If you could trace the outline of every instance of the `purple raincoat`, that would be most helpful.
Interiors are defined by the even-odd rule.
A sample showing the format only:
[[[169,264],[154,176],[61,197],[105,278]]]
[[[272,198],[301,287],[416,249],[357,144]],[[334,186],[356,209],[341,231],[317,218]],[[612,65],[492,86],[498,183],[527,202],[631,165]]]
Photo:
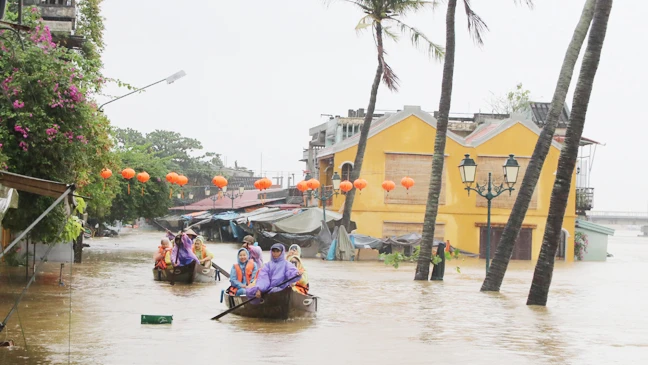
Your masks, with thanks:
[[[265,265],[260,271],[257,279],[256,286],[247,289],[247,296],[250,297],[254,296],[259,289],[264,294],[277,292],[282,290],[294,283],[300,280],[301,276],[297,268],[292,264],[285,260],[284,254],[285,248],[282,244],[274,244],[271,249],[277,248],[281,250],[281,254],[277,259],[271,257],[271,261],[265,264]],[[293,279],[285,283],[282,282],[292,278]],[[282,285],[276,286],[282,283]]]
[[[200,262],[193,252],[192,249],[192,241],[187,235],[183,233],[181,237],[181,244],[175,244],[172,250],[171,257],[172,262],[173,266],[184,266],[189,265],[193,260],[200,266]]]
[[[249,257],[256,263],[257,267],[259,270],[263,268],[264,264],[262,257],[262,251],[260,247],[256,246],[249,246],[248,251],[249,249]]]

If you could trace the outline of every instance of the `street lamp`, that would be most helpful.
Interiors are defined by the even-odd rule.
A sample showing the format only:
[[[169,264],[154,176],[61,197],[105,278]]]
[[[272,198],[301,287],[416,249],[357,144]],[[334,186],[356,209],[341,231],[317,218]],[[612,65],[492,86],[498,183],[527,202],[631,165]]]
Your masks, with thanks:
[[[491,228],[491,201],[503,193],[507,191],[511,194],[514,189],[513,187],[516,183],[520,166],[512,153],[504,163],[503,168],[504,177],[506,188],[502,182],[499,186],[493,186],[492,181],[492,173],[489,171],[487,185],[480,185],[477,183],[474,188],[470,186],[475,182],[477,165],[469,154],[465,154],[465,158],[460,162],[459,168],[462,181],[465,185],[469,196],[471,190],[476,192],[479,195],[487,199],[487,231],[486,254],[486,274],[489,270],[490,260]]]
[[[246,188],[242,185],[238,188],[238,192],[233,192],[227,193],[227,186],[223,186],[222,191],[224,196],[232,200],[232,210],[234,207],[234,200],[238,198],[243,196],[245,189]]]
[[[335,172],[332,178],[333,190],[326,192],[323,188],[319,188],[313,189],[309,187],[308,192],[308,199],[314,198],[322,201],[323,207],[323,219],[326,224],[326,204],[329,199],[334,195],[338,195],[340,191],[341,178],[337,172]],[[311,180],[311,174],[306,174],[305,181],[307,182]]]
[[[170,84],[187,75],[184,70],[180,70],[172,75],[148,85],[116,98],[109,101],[99,106],[97,110],[102,111],[102,107],[108,104],[133,94],[141,91],[157,84],[165,81]]]

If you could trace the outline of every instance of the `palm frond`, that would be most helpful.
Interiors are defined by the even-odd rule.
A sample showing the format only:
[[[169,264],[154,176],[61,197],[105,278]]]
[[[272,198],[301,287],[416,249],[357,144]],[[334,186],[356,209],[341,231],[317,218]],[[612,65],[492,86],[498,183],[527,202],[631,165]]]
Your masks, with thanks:
[[[436,44],[429,39],[426,35],[416,28],[408,25],[397,19],[390,19],[393,20],[399,24],[401,32],[405,33],[409,33],[411,41],[413,45],[418,47],[422,46],[421,43],[424,43],[425,51],[432,57],[438,60],[442,59],[445,52],[442,46]]]
[[[432,9],[436,9],[440,2],[437,0],[427,1],[429,0],[392,0],[392,4],[388,5],[391,9],[394,14],[391,15],[406,15],[407,13],[414,12],[421,10],[428,7]]]
[[[382,31],[383,29],[384,34],[394,41],[397,42],[399,39],[398,34],[392,32],[391,27],[383,27]]]
[[[360,19],[358,23],[355,28],[356,32],[360,33],[361,32],[365,29],[372,26],[375,20],[374,19],[372,15],[370,14],[371,15],[367,15]]]
[[[386,62],[384,59],[385,52],[383,52],[383,56],[379,58],[381,58],[381,62],[383,70],[382,78],[384,83],[390,90],[394,91],[398,91],[399,79],[390,66]]]
[[[524,3],[531,9],[535,8],[534,7],[534,5],[533,0],[514,0],[516,4],[519,3]]]
[[[482,33],[488,30],[488,26],[486,24],[471,8],[470,4],[470,0],[463,0],[468,23],[468,29],[470,34],[475,42],[479,45],[483,45]]]

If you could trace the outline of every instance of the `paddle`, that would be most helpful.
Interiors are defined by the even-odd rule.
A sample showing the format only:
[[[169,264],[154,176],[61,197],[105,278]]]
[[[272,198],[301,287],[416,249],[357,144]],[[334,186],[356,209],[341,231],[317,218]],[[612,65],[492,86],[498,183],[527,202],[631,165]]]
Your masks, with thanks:
[[[212,260],[212,267],[219,271],[219,272],[227,278],[229,279],[230,278],[230,274],[220,267],[221,266],[216,265]]]
[[[215,320],[216,320],[232,312],[242,306],[258,298],[254,297],[253,298],[245,301],[231,308],[212,318],[210,319]],[[300,274],[268,289],[268,292],[273,289],[277,287],[279,287],[295,279],[299,278],[302,275]],[[265,294],[262,294],[262,298],[263,296]]]

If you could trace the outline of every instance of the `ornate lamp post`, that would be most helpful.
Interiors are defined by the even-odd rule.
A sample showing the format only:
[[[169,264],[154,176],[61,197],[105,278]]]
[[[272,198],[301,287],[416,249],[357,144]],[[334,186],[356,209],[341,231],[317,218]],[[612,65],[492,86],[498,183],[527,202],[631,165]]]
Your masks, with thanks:
[[[312,179],[310,174],[306,174],[305,181],[307,184],[310,182],[308,191],[308,199],[314,198],[322,201],[323,207],[323,219],[326,223],[326,204],[329,199],[334,195],[338,195],[340,191],[341,178],[337,172],[335,172],[332,178],[333,190],[331,191],[326,191],[320,187],[319,183],[316,179]],[[316,186],[316,188],[312,190],[311,186]]]
[[[462,181],[465,185],[469,196],[471,190],[476,192],[479,195],[487,199],[487,231],[486,254],[486,274],[489,270],[490,260],[491,230],[491,201],[503,193],[507,191],[511,194],[514,189],[513,187],[516,183],[519,170],[519,165],[513,154],[510,154],[503,166],[504,180],[506,181],[498,186],[493,186],[491,177],[492,173],[488,172],[488,180],[487,185],[480,185],[477,183],[474,188],[470,186],[475,182],[477,165],[469,154],[465,154],[465,158],[460,162],[459,168]]]
[[[227,186],[223,186],[221,189],[223,193],[224,196],[232,200],[232,210],[234,207],[234,200],[240,197],[242,197],[245,191],[245,187],[242,185],[238,188],[238,192],[234,192],[230,191],[228,195],[227,190]]]

